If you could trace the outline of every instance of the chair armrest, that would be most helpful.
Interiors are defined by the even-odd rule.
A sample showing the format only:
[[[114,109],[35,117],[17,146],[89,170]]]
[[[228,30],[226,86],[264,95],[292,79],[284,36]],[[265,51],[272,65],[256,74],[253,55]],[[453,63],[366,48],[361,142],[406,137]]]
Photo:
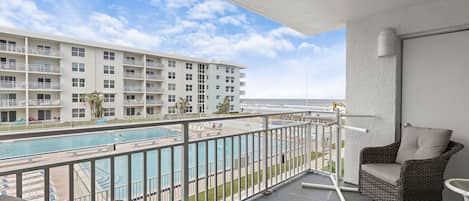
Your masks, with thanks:
[[[397,142],[386,146],[376,147],[367,147],[362,149],[360,153],[360,164],[375,163],[394,163],[396,158],[398,149],[400,144],[401,143]]]
[[[448,162],[447,158],[437,157],[437,158],[421,160],[409,160],[404,162],[401,167],[400,183],[400,187],[403,191],[405,195],[406,192],[411,193],[429,193],[433,191],[440,191],[443,189],[444,177],[444,172]]]

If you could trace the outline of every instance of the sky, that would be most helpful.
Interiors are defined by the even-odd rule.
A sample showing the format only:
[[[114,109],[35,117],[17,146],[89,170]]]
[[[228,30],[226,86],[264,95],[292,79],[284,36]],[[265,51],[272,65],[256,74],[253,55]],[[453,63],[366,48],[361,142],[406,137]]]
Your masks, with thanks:
[[[246,65],[246,77],[245,98],[305,98],[328,99],[343,99],[345,95],[345,28],[340,29],[312,36],[306,36],[280,24],[223,0],[74,0],[0,0],[0,26],[4,26],[22,29],[29,31],[60,35],[86,40],[116,44],[161,52],[181,54],[198,58],[224,60]]]

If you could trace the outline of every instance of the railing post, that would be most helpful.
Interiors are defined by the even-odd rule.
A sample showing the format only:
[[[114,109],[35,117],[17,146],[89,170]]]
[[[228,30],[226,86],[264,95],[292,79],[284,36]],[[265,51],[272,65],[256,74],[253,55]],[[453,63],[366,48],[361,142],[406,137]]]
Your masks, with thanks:
[[[183,160],[182,167],[183,174],[182,177],[182,183],[183,181],[182,190],[183,192],[182,201],[188,201],[189,199],[189,149],[189,124],[190,123],[186,122],[182,124],[183,128],[183,143],[182,162]]]
[[[268,135],[269,131],[268,126],[268,116],[264,116],[264,126],[265,130],[264,143],[263,152],[264,150],[264,161],[263,178],[265,187],[264,192],[264,194],[270,194],[270,192],[268,189],[268,179],[267,175],[268,163]]]
[[[311,141],[312,127],[312,122],[311,118],[308,122],[306,130],[306,140],[307,140],[306,144],[307,148],[306,147],[307,152],[306,155],[307,159],[306,160],[307,166],[308,171],[311,171],[312,167],[311,166],[311,159],[312,145]],[[311,117],[311,112],[308,112],[308,117]]]
[[[338,108],[336,108],[336,131],[336,169],[335,167],[336,173],[336,184],[339,185],[341,172],[341,131],[341,118],[340,109]]]

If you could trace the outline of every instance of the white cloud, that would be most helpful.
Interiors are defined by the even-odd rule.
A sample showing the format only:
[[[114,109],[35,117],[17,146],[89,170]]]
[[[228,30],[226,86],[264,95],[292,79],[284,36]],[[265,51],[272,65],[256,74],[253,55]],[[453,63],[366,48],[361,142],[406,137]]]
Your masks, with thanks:
[[[208,19],[213,19],[220,15],[224,14],[228,11],[232,12],[236,11],[236,7],[233,5],[225,1],[221,0],[208,0],[203,2],[202,2],[195,5],[195,6],[188,10],[188,18],[191,19],[201,20]]]
[[[278,37],[288,36],[302,38],[306,37],[302,34],[294,30],[287,27],[282,27],[275,29],[271,31],[271,35]]]
[[[196,0],[165,0],[166,6],[168,8],[180,8],[189,7],[193,5],[198,1]],[[155,1],[159,2],[157,4],[153,3],[153,5],[156,5],[161,6],[161,4],[160,0],[153,0],[151,1]]]
[[[240,25],[248,24],[248,22],[246,17],[243,13],[242,15],[238,15],[226,16],[220,18],[219,21],[222,24],[229,24],[237,26],[242,26]]]
[[[300,49],[309,49],[313,50],[313,53],[317,53],[321,51],[322,49],[322,48],[314,44],[306,42],[302,42],[298,47]]]

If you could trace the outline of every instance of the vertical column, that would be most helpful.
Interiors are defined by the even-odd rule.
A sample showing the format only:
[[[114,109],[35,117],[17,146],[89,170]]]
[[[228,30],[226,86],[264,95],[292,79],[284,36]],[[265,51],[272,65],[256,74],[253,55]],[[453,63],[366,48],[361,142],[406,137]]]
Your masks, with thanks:
[[[25,37],[25,77],[25,115],[26,125],[29,125],[29,71],[29,38],[27,37]]]
[[[269,133],[268,126],[268,116],[265,116],[264,119],[264,130],[265,128],[264,135],[264,145],[263,149],[264,153],[264,164],[263,175],[264,187],[265,189],[264,194],[270,194],[269,190],[268,189],[267,175],[268,165],[268,131]]]
[[[336,158],[336,184],[339,185],[341,173],[341,133],[341,127],[340,129],[341,124],[340,122],[341,120],[340,109],[336,108],[336,122],[337,120],[336,129]]]
[[[190,123],[186,122],[182,124],[183,128],[183,143],[182,162],[183,160],[182,167],[183,174],[182,177],[182,193],[183,191],[182,201],[188,201],[189,199],[189,124]],[[216,151],[218,149],[215,149],[215,153]]]
[[[144,89],[143,98],[144,104],[143,111],[143,115],[146,119],[147,115],[147,102],[146,98],[147,94],[147,90],[146,86],[147,82],[147,78],[146,74],[147,68],[147,55],[144,55],[143,58],[144,66],[143,75],[144,83],[143,81]]]

